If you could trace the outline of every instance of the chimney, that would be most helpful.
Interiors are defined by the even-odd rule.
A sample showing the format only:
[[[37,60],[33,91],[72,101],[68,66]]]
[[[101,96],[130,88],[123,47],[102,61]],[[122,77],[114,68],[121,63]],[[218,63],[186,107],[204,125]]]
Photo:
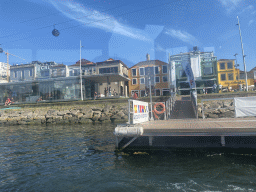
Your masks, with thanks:
[[[150,60],[150,56],[147,52],[146,58],[148,62]]]

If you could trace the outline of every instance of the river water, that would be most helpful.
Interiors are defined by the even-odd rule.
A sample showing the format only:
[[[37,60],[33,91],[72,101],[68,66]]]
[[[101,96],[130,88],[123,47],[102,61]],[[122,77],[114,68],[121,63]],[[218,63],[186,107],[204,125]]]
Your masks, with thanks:
[[[187,151],[168,151],[163,152],[131,154],[121,153],[115,153],[115,138],[113,135],[115,124],[97,125],[87,124],[89,125],[41,126],[30,126],[0,127],[0,191],[102,191],[173,191],[256,191],[256,156],[249,154],[223,153],[218,153],[208,150],[198,153]]]

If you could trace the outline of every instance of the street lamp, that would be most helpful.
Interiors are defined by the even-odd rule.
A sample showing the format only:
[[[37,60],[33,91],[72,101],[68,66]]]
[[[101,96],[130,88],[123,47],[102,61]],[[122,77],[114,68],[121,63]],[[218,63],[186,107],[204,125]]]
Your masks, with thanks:
[[[82,82],[82,76],[81,63],[81,50],[82,46],[81,43],[81,39],[80,42],[80,81],[81,95],[81,99],[83,102],[83,95]]]
[[[243,47],[242,38],[240,26],[239,19],[237,15],[238,23],[237,25],[239,26],[240,39],[241,41],[242,54],[243,58],[244,70],[245,76],[246,86],[246,90],[248,93],[248,89],[247,74],[245,60],[245,56],[247,55],[244,55],[244,51]]]

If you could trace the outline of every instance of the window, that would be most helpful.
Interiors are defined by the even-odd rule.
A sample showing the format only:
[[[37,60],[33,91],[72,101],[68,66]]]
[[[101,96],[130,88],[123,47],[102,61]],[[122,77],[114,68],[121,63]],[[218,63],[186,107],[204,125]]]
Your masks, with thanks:
[[[111,73],[118,73],[118,67],[110,67],[108,68],[100,68],[99,71],[100,74]],[[89,70],[92,72],[92,69]]]
[[[137,74],[136,73],[136,69],[132,69],[132,76],[136,76]]]
[[[137,79],[132,79],[132,85],[136,85],[137,83]]]
[[[234,80],[233,73],[229,73],[228,76],[228,80]]]
[[[31,78],[32,74],[32,69],[29,69],[29,75]]]
[[[24,78],[24,70],[22,70],[21,73],[21,78]]]
[[[180,70],[180,79],[182,77],[186,77],[185,71],[184,70]]]
[[[17,78],[17,71],[14,72],[15,78]]]
[[[140,76],[144,76],[145,74],[145,68],[139,68]]]
[[[155,77],[155,83],[160,83],[160,77]]]
[[[157,66],[155,66],[155,74],[159,74],[159,67]]]
[[[140,84],[145,84],[145,78],[140,78]]]
[[[256,70],[254,73],[254,79],[256,79]]]
[[[167,73],[167,65],[163,65],[162,68],[162,73],[165,74]]]
[[[212,75],[213,73],[213,68],[211,67],[205,67],[204,70],[204,75]]]
[[[220,69],[223,69],[221,70],[225,69],[225,63],[220,63]]]
[[[163,76],[163,82],[167,82],[168,80],[167,76]]]
[[[228,62],[227,65],[228,70],[229,69],[233,69],[233,62]]]
[[[224,81],[226,80],[226,74],[221,74],[221,80]]]

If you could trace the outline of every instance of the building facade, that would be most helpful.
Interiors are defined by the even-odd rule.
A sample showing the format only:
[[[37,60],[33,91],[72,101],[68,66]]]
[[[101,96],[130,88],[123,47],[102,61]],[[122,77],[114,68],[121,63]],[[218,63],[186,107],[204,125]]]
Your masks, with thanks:
[[[129,69],[129,77],[131,80],[129,83],[129,96],[133,96],[136,93],[138,97],[142,97],[150,95],[149,94],[149,89],[151,85],[151,91],[152,95],[156,96],[169,95],[170,93],[169,81],[170,79],[168,71],[168,64],[159,60],[151,60],[149,59],[149,55],[147,55],[147,60],[138,63]]]
[[[220,59],[219,61],[218,59],[217,66],[218,74],[219,90],[220,92],[225,91],[231,91],[240,90],[244,90],[246,85],[244,71],[240,71],[240,70],[236,68],[235,61],[234,59]],[[247,80],[249,88],[253,88],[254,86],[254,79],[255,78],[256,81],[256,76],[254,78],[254,68],[251,71],[246,74],[248,74],[248,78]]]
[[[218,85],[217,72],[217,58],[218,57],[214,56],[213,52],[201,52],[195,48],[194,49],[194,50],[190,52],[186,53],[182,53],[175,55],[170,56],[169,59],[169,64],[171,69],[175,64],[175,68],[176,82],[177,91],[179,94],[183,94],[185,95],[190,94],[190,86],[185,72],[182,65],[183,62],[189,62],[195,79],[196,85],[197,93],[203,93],[203,89],[207,90],[209,94],[212,90],[213,92],[214,84]]]
[[[68,66],[61,64],[47,65],[47,68],[42,68],[41,64],[37,63],[12,66],[11,71],[11,82],[7,83],[0,83],[0,103],[4,104],[6,98],[13,98],[13,101],[19,103],[34,102],[38,101],[42,102],[47,101],[57,101],[76,100],[80,100],[82,94],[84,99],[93,99],[95,92],[99,92],[100,86],[98,85],[103,85],[104,83],[108,86],[113,84],[113,91],[115,83],[117,82],[116,90],[117,94],[116,96],[120,96],[125,95],[129,79],[128,78],[128,67],[121,61],[110,60],[112,61],[99,62],[98,64],[92,63],[86,63],[81,78],[80,77],[80,60],[75,65],[71,66],[71,70],[79,70],[75,75],[69,72]],[[42,71],[44,71],[49,68],[49,74],[42,76]],[[114,95],[105,95],[108,97]]]
[[[97,62],[96,65],[96,72],[102,80],[102,83],[99,83],[95,86],[97,86],[97,94],[103,96],[122,96],[127,97],[128,93],[128,80],[129,82],[128,73],[128,67],[120,60],[115,60],[111,58],[103,62]]]

